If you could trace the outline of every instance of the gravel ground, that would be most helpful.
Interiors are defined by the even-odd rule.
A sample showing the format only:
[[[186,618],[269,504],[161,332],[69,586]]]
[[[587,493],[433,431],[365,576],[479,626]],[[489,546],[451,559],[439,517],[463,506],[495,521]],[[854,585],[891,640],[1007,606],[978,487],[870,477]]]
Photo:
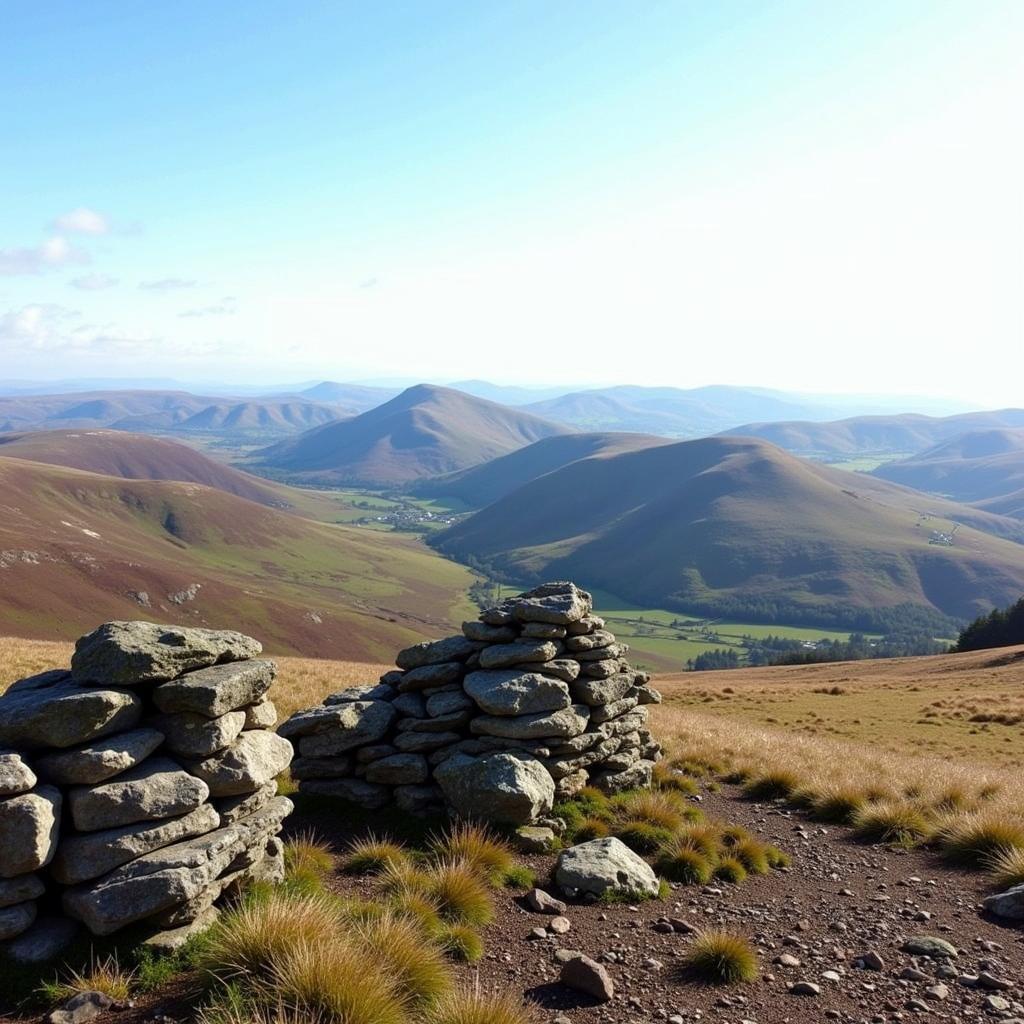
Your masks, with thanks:
[[[596,1022],[726,1022],[730,1024],[833,1020],[877,1024],[920,1017],[951,1023],[977,1021],[1024,1024],[1024,931],[988,920],[979,912],[984,889],[980,875],[952,871],[927,853],[868,847],[850,840],[847,830],[810,823],[798,813],[743,801],[727,789],[704,797],[702,806],[712,816],[739,823],[793,855],[792,868],[752,877],[739,886],[674,887],[669,899],[630,906],[569,904],[567,934],[531,939],[531,932],[553,918],[528,911],[520,893],[496,895],[496,920],[484,930],[487,952],[478,964],[456,968],[468,980],[479,979],[483,985],[521,990],[541,1006],[541,1021],[577,1024]],[[747,935],[761,951],[761,977],[749,985],[725,988],[704,987],[680,978],[679,962],[690,941],[690,930],[718,926]],[[602,1005],[559,984],[558,949],[579,950],[605,965],[615,985],[615,997]],[[172,990],[142,999],[135,1007],[97,1017],[98,1024],[189,1020],[192,1008],[187,985],[177,984]],[[296,812],[287,824],[291,833],[313,830],[341,851],[353,832],[324,804]],[[944,939],[958,949],[955,959],[933,959],[902,951],[905,941],[922,935]],[[525,857],[544,887],[555,857]],[[349,892],[367,887],[366,881],[333,875],[331,886]],[[856,965],[865,954],[877,955],[880,970]],[[812,994],[798,995],[790,989],[801,981]],[[977,984],[978,975],[991,976],[990,989]]]

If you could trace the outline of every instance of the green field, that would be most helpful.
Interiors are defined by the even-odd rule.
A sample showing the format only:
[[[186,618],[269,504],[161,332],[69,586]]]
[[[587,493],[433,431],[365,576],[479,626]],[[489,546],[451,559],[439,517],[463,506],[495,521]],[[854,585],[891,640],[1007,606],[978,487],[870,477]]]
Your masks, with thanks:
[[[734,648],[741,654],[743,636],[762,638],[770,635],[809,641],[828,639],[849,640],[850,632],[794,626],[754,624],[722,619],[709,619],[699,615],[637,606],[605,591],[595,590],[593,594],[596,613],[605,619],[610,630],[630,645],[632,659],[636,664],[661,671],[682,670],[688,660],[708,650]]]

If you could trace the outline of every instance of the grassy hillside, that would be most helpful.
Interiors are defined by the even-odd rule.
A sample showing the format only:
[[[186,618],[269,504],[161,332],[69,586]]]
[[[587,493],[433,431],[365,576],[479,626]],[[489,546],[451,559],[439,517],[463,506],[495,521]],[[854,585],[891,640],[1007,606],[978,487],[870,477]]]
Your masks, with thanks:
[[[424,480],[414,486],[415,493],[424,496],[434,496],[457,500],[469,507],[479,508],[489,504],[531,481],[582,458],[607,457],[623,452],[670,443],[668,439],[650,435],[609,432],[569,434],[545,438],[526,447],[467,470],[438,478]]]
[[[1005,514],[1022,515],[1024,507],[1019,494],[1024,489],[1024,429],[1000,429],[970,432],[936,446],[908,459],[890,462],[875,470],[875,475],[900,484],[965,502],[985,502],[985,508],[994,511],[998,508]]]
[[[859,455],[863,456],[886,455],[904,456],[919,452],[967,432],[997,428],[1024,428],[1024,409],[1005,409],[940,417],[910,414],[853,417],[824,423],[804,421],[780,422],[752,422],[730,429],[727,433],[737,436],[761,438],[794,453],[829,460]]]
[[[581,460],[528,484],[440,534],[432,541],[443,551],[521,580],[562,577],[618,594],[639,604],[757,621],[885,630],[899,624],[948,631],[947,616],[965,618],[1017,598],[1024,588],[1024,535],[1021,524],[874,479],[806,462],[760,441],[725,437],[673,444],[602,458]]]
[[[543,437],[565,433],[568,429],[526,413],[447,388],[419,384],[380,406],[354,418],[329,424],[255,454],[253,465],[290,479],[314,482],[358,484],[364,486],[390,486],[465,469],[523,447]]]
[[[156,481],[130,481],[0,456],[0,633],[39,638],[74,638],[104,619],[141,618],[242,629],[261,637],[271,651],[370,660],[386,657],[411,640],[445,632],[471,610],[465,595],[472,575],[407,537],[316,523],[199,484]]]
[[[109,430],[54,430],[0,435],[0,457],[21,459],[129,479],[150,480],[171,480],[201,484],[268,505],[281,506],[287,503],[280,488],[210,459],[193,448],[169,439]]]

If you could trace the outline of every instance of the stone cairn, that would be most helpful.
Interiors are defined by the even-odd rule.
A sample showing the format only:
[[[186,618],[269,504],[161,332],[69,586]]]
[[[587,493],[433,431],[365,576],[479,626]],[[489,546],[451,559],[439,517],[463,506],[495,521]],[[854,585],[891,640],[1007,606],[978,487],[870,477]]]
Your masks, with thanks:
[[[0,699],[0,947],[19,962],[46,961],[70,941],[81,922],[95,935],[106,935],[142,921],[154,946],[171,949],[214,919],[217,900],[250,880],[283,878],[283,847],[277,835],[293,803],[278,794],[275,779],[291,763],[292,745],[273,731],[277,712],[266,695],[275,674],[274,662],[258,658],[262,645],[240,633],[111,621],[78,641],[69,671],[50,671],[14,683]]]
[[[398,669],[382,676],[378,684],[352,687],[327,697],[321,706],[296,713],[278,729],[297,746],[292,772],[302,792],[341,797],[372,810],[393,802],[409,813],[431,813],[445,809],[457,815],[516,825],[559,823],[545,818],[557,799],[568,798],[590,783],[609,793],[648,786],[661,751],[646,727],[648,704],[662,700],[644,672],[633,669],[623,657],[627,650],[592,612],[592,596],[569,582],[554,582],[506,600],[463,625],[462,635],[414,645],[397,654]]]

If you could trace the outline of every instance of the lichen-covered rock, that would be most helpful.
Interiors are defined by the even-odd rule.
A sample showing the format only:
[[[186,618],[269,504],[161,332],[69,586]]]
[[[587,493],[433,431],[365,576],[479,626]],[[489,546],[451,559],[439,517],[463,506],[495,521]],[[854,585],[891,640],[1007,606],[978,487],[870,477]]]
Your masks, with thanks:
[[[166,714],[187,712],[213,718],[241,709],[261,699],[270,687],[276,674],[275,662],[265,660],[253,660],[213,666],[189,672],[182,676],[154,687],[151,693],[153,702],[160,711]]]
[[[263,730],[243,731],[229,747],[200,762],[188,762],[188,770],[208,785],[210,794],[216,798],[253,792],[273,780],[287,768],[292,759],[293,749],[288,740],[274,733]]]
[[[0,746],[23,750],[72,747],[102,736],[131,729],[138,724],[142,714],[142,703],[135,694],[122,690],[76,686],[67,672],[48,672],[14,683],[0,699]]]
[[[574,700],[592,707],[599,707],[622,699],[633,687],[633,677],[631,673],[617,673],[603,679],[595,679],[587,677],[579,678],[570,684],[570,691]]]
[[[482,669],[496,669],[523,664],[543,663],[556,658],[561,651],[561,641],[545,640],[525,640],[510,643],[488,646],[480,652],[479,662]]]
[[[426,782],[430,775],[429,766],[423,754],[398,753],[372,762],[366,768],[365,778],[368,782],[392,786],[407,785],[418,785]]]
[[[305,757],[333,756],[379,740],[385,735],[398,714],[391,703],[380,701],[355,701],[320,707],[296,713],[278,728],[278,734],[289,739],[298,739],[299,752]]]
[[[465,691],[482,711],[492,715],[509,716],[556,711],[570,706],[571,702],[569,687],[564,681],[544,675],[539,672],[524,672],[517,670],[483,670],[470,673],[464,678],[463,685]]]
[[[1010,888],[1003,892],[991,895],[985,898],[984,903],[985,910],[1003,919],[1017,921],[1024,921],[1024,884]]]
[[[153,723],[165,736],[167,749],[170,753],[186,758],[200,758],[209,756],[231,745],[241,733],[246,723],[247,713],[241,710],[228,712],[215,718],[193,712],[179,712],[158,716]]]
[[[488,715],[482,715],[472,720],[469,727],[474,734],[519,739],[575,736],[585,731],[589,721],[589,708],[583,705],[574,705],[557,711],[511,717]]]
[[[164,738],[163,733],[151,728],[139,728],[101,739],[80,747],[41,755],[35,760],[39,771],[50,781],[59,785],[87,785],[102,782],[126,771],[141,763],[160,746]]]
[[[605,837],[583,843],[561,852],[556,864],[555,882],[569,896],[583,895],[598,898],[606,893],[656,896],[659,891],[658,879],[649,865],[617,838]]]
[[[525,824],[550,811],[554,801],[554,783],[550,775],[538,760],[509,751],[475,758],[457,754],[445,761],[435,769],[434,777],[450,806],[460,815],[516,825]]]
[[[0,798],[17,795],[30,791],[36,784],[38,780],[35,774],[18,753],[0,753]]]
[[[271,802],[277,794],[277,780],[272,780],[250,793],[245,793],[216,799],[213,804],[220,817],[220,824],[228,825],[261,809]]]
[[[91,786],[75,787],[68,791],[68,807],[73,823],[78,830],[88,832],[116,828],[138,822],[171,817],[193,811],[206,801],[210,793],[208,785],[168,758],[152,757],[129,771],[104,782]]]
[[[107,623],[78,640],[71,664],[76,682],[121,686],[172,679],[179,674],[225,662],[239,661],[257,657],[263,648],[256,640],[236,632],[164,625],[138,621],[116,621]]]
[[[610,795],[638,788],[650,788],[652,780],[653,762],[646,760],[639,760],[624,770],[600,772],[592,777],[591,782],[595,787]]]
[[[515,619],[524,622],[542,622],[560,625],[566,625],[580,620],[589,613],[592,607],[592,599],[590,594],[578,588],[572,583],[565,580],[545,584],[521,595],[511,601],[510,610]]]
[[[62,799],[60,791],[53,787],[43,785],[30,792],[0,800],[0,878],[8,879],[35,871],[49,863],[56,850],[60,826]]]
[[[416,644],[399,652],[395,660],[400,669],[411,670],[427,665],[455,661],[461,661],[479,649],[480,644],[460,635]]]

